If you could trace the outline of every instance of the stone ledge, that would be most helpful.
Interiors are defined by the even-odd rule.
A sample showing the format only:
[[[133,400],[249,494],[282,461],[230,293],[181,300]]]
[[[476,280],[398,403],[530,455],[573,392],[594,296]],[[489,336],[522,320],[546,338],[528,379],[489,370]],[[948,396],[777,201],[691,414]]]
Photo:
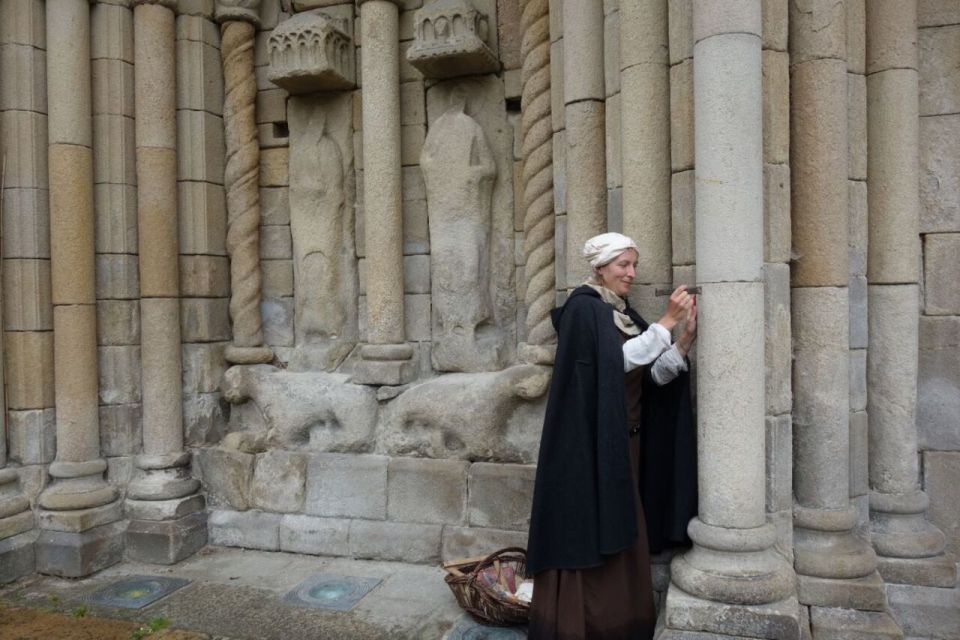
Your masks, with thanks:
[[[349,538],[350,519],[313,517],[305,515],[289,514],[283,516],[280,522],[279,537],[280,550],[289,552],[333,556],[350,556]]]
[[[209,542],[216,545],[239,547],[272,551],[280,550],[279,533],[281,515],[256,511],[246,511],[242,512],[221,510],[211,510],[209,514],[208,522]]]
[[[949,589],[908,585],[888,584],[887,589],[890,612],[908,635],[926,638],[951,638],[953,633],[960,628],[960,586]]]
[[[380,521],[355,520],[350,523],[349,540],[350,555],[356,558],[364,558],[422,563],[437,563],[440,559],[440,551],[442,526],[433,524],[417,524]]]
[[[491,553],[506,547],[516,547],[527,548],[527,534],[523,532],[471,527],[446,526],[443,530],[441,554],[442,560],[446,561]]]
[[[811,607],[810,612],[812,633],[817,640],[847,640],[853,638],[869,640],[902,640],[903,632],[891,616],[885,612],[869,612],[846,609]]]

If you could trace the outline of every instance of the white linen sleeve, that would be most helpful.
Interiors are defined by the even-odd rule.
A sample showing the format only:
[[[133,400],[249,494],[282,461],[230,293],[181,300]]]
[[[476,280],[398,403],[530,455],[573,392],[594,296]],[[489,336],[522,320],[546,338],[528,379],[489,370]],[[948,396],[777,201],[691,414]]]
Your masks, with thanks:
[[[688,370],[686,359],[679,351],[675,343],[669,349],[662,353],[653,364],[650,371],[652,379],[658,386],[662,386],[670,382],[678,376],[680,372],[684,372]]]
[[[628,340],[623,343],[624,371],[628,372],[639,366],[653,362],[665,351],[671,347],[671,334],[662,326],[654,322],[643,333]]]

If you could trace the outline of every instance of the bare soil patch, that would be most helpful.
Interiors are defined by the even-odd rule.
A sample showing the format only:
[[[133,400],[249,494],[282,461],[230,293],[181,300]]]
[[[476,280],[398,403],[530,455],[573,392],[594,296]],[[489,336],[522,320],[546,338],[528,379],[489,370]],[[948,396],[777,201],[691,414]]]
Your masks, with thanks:
[[[136,622],[109,619],[88,614],[76,615],[46,610],[12,606],[0,602],[0,640],[200,640],[205,640],[210,636],[181,630],[161,629],[150,629],[150,621]]]

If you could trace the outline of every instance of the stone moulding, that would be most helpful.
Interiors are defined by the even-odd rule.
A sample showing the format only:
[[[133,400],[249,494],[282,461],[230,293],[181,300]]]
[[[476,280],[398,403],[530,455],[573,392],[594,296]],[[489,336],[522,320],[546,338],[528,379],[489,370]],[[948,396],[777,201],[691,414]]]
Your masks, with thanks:
[[[406,59],[428,77],[435,79],[498,72],[501,66],[498,59],[486,42],[490,35],[489,17],[477,10],[470,0],[439,0],[418,11],[415,17],[415,40],[408,50]]]
[[[279,25],[268,40],[269,71],[268,80],[293,94],[300,94],[321,91],[351,89],[355,87],[355,63],[352,39],[344,22],[315,10],[297,14]]]

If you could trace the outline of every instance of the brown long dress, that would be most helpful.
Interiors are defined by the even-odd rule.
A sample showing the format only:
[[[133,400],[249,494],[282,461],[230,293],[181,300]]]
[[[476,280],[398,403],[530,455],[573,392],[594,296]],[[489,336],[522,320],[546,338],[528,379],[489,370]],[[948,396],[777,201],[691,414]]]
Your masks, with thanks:
[[[653,636],[656,621],[652,587],[646,526],[639,491],[640,437],[634,433],[629,440],[637,520],[638,536],[630,548],[606,558],[602,566],[585,569],[555,569],[542,571],[535,576],[528,637],[535,640],[648,640]],[[631,426],[639,425],[641,413],[641,388],[645,367],[640,367],[626,374],[628,422]]]

